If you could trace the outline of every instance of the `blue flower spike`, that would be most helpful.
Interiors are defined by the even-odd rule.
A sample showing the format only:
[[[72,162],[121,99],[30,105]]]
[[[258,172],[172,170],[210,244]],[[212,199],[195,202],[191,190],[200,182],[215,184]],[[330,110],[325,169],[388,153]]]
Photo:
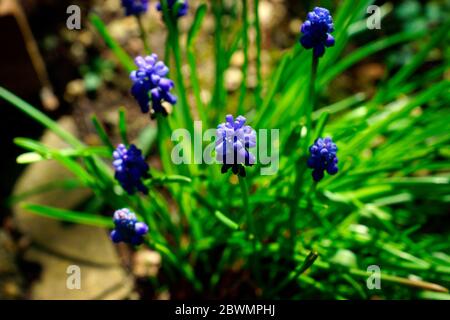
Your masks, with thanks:
[[[171,13],[175,9],[173,8],[178,6],[178,13],[177,11],[176,15],[178,18],[186,15],[189,7],[188,0],[167,0],[167,2],[168,8]],[[157,2],[156,8],[158,11],[162,11],[162,6],[161,2]]]
[[[145,57],[139,56],[135,58],[135,63],[138,68],[130,73],[130,78],[133,83],[131,90],[132,94],[137,101],[143,113],[149,113],[153,119],[158,112],[167,117],[168,113],[163,104],[164,101],[172,105],[176,104],[177,98],[170,92],[174,87],[174,82],[166,77],[170,69],[163,62],[158,60],[158,56],[156,54],[152,54]],[[150,104],[152,108],[150,109]]]
[[[327,9],[319,7],[315,7],[314,10],[308,13],[306,21],[302,24],[301,28],[302,36],[300,40],[301,45],[306,49],[313,49],[313,53],[314,57],[318,58],[323,56],[325,51],[325,47],[330,47],[334,45],[335,41],[334,37],[330,33],[334,31],[334,29],[332,17]]]
[[[338,159],[336,154],[337,152],[337,147],[330,137],[323,138],[317,138],[313,145],[309,148],[310,156],[307,161],[308,167],[313,169],[312,174],[314,181],[319,182],[324,176],[324,171],[331,175],[335,175],[338,171],[338,165],[337,167]]]
[[[245,125],[246,121],[246,117],[239,116],[234,119],[232,115],[226,115],[226,122],[219,124],[216,131],[216,143],[215,147],[216,153],[216,157],[219,163],[222,163],[221,173],[226,173],[231,168],[234,174],[244,177],[246,176],[245,167],[243,166],[252,166],[255,162],[255,157],[248,149],[256,146],[256,131],[248,125]]]
[[[149,0],[122,0],[121,2],[123,7],[125,10],[125,15],[127,16],[134,15],[138,16],[143,13],[145,13],[148,9]]]
[[[129,195],[134,194],[137,190],[145,194],[148,194],[148,188],[143,184],[142,179],[146,179],[150,177],[148,164],[145,161],[140,150],[135,145],[131,144],[128,150],[125,145],[119,144],[113,154],[113,165],[115,169],[115,178]]]
[[[122,242],[129,243],[133,245],[139,245],[143,243],[143,238],[147,233],[149,229],[147,225],[143,222],[138,221],[135,214],[128,209],[124,208],[119,210],[115,211],[113,219],[114,223],[114,230],[111,231],[110,235],[111,239],[114,243],[118,243]]]

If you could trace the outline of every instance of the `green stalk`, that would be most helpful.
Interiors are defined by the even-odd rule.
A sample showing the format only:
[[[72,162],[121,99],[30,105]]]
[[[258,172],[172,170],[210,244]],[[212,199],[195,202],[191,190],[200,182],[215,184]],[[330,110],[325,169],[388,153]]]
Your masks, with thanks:
[[[252,243],[252,248],[251,263],[253,271],[257,279],[259,279],[258,264],[258,260],[256,244],[256,231],[254,219],[251,211],[249,205],[249,201],[248,188],[247,183],[245,178],[239,176],[239,183],[241,190],[243,202],[243,209],[246,213],[249,232],[249,238]]]
[[[76,148],[80,148],[85,146],[83,143],[70,133],[58,125],[60,124],[57,123],[42,112],[11,92],[4,88],[0,86],[0,98],[6,100],[27,115],[45,127],[52,131],[52,132],[71,145]]]
[[[207,113],[205,107],[201,98],[200,90],[200,86],[198,78],[194,52],[192,48],[188,48],[187,54],[191,77],[191,82],[195,100],[197,105],[197,109],[199,114],[199,116],[204,125],[208,126],[208,122]]]
[[[120,107],[119,110],[119,131],[123,144],[124,144],[128,147],[129,146],[129,142],[127,136],[126,117],[126,112],[124,107]]]
[[[175,239],[177,244],[179,245],[181,237],[181,231],[172,221],[171,215],[169,209],[164,204],[161,196],[156,189],[157,188],[150,187],[148,197],[156,211],[162,219],[163,224],[166,224],[165,228],[169,233],[173,235]]]
[[[301,265],[300,265],[293,271],[276,287],[273,290],[270,294],[271,297],[275,296],[276,294],[284,288],[292,281],[299,278],[300,274],[301,275],[312,266],[318,257],[318,253],[316,252],[310,252]]]
[[[182,63],[181,52],[179,44],[179,36],[177,24],[175,22],[175,26],[172,30],[173,33],[170,39],[172,43],[172,47],[174,55],[176,68],[176,73],[178,89],[180,96],[181,107],[183,116],[183,121],[186,127],[190,132],[194,132],[193,125],[192,116],[191,116],[185,87],[181,70],[182,70]]]
[[[20,206],[26,210],[42,216],[63,221],[80,224],[108,228],[112,228],[113,224],[112,219],[108,217],[98,216],[100,215],[84,212],[74,211],[51,207],[38,204],[25,203]]]
[[[140,36],[142,40],[144,47],[145,52],[147,55],[151,54],[151,50],[148,42],[147,35],[146,33],[141,19],[140,16],[137,15],[135,16],[139,27],[140,32]]]
[[[210,103],[211,107],[217,108],[220,110],[225,107],[225,94],[223,74],[225,69],[224,64],[225,60],[224,58],[225,54],[222,42],[222,28],[221,19],[223,14],[222,10],[223,6],[222,0],[213,1],[213,12],[215,19],[215,59],[216,63],[215,68],[215,82],[214,89],[213,98]],[[215,114],[215,118],[217,119],[218,114]]]
[[[169,42],[170,35],[168,34],[166,38],[164,49],[164,60],[167,66],[170,68],[170,40]]]
[[[261,70],[261,46],[262,42],[261,33],[260,23],[258,10],[259,6],[259,0],[255,0],[254,3],[254,13],[255,19],[254,24],[256,32],[256,64],[257,80],[257,84],[255,90],[255,94],[256,106],[260,106],[262,101],[261,96],[262,81]]]
[[[249,209],[249,202],[248,198],[249,198],[248,192],[248,188],[246,180],[243,177],[239,176],[239,184],[241,189],[243,202],[243,206],[246,211],[250,234],[250,238],[254,238],[255,234],[255,229],[254,220],[250,210]]]
[[[143,217],[145,223],[147,223],[149,227],[149,234],[151,234],[152,238],[156,240],[157,241],[165,243],[167,242],[164,237],[160,229],[160,226],[156,223],[154,215],[154,211],[145,204],[144,205],[143,199],[139,196],[136,197],[138,207],[141,212],[138,213]],[[153,202],[153,207],[156,207],[154,203]]]
[[[165,118],[159,114],[156,115],[157,125],[158,130],[157,133],[157,138],[159,151],[163,168],[165,173],[169,175],[175,174],[169,151],[170,147],[170,126],[167,118]]]
[[[312,61],[311,76],[309,86],[309,98],[310,100],[305,111],[306,121],[307,132],[305,141],[306,145],[305,148],[309,147],[312,130],[312,112],[313,112],[316,101],[315,90],[315,83],[317,75],[318,63],[319,62],[317,56],[316,58],[312,52]]]
[[[104,128],[98,119],[96,115],[93,115],[91,118],[93,124],[99,137],[102,142],[110,151],[112,153],[115,149]]]
[[[247,91],[247,85],[248,63],[248,28],[249,26],[247,13],[248,7],[248,0],[242,0],[243,2],[242,19],[243,17],[243,31],[242,29],[243,34],[242,41],[243,41],[244,63],[242,68],[243,70],[243,77],[240,89],[240,95],[239,102],[237,110],[237,114],[240,115],[244,114],[245,110],[244,109],[244,102]]]
[[[290,200],[289,220],[288,220],[290,233],[291,245],[292,254],[294,254],[296,241],[296,235],[297,231],[296,226],[296,214],[298,206],[298,201],[297,192],[300,192],[301,184],[302,184],[305,167],[305,157],[300,157],[297,162],[296,167],[296,174],[294,182],[292,191],[293,195]]]
[[[276,70],[272,73],[271,77],[272,81],[270,81],[268,89],[261,107],[257,114],[256,113],[255,119],[253,122],[255,127],[264,128],[268,119],[271,119],[271,113],[274,108],[270,108],[272,102],[279,88],[282,81],[282,76],[285,69],[287,65],[290,60],[290,54],[285,54],[281,60]]]
[[[312,59],[311,76],[309,86],[309,98],[310,100],[305,111],[306,124],[307,132],[306,137],[304,140],[305,145],[304,146],[305,154],[310,142],[312,129],[312,112],[314,108],[315,102],[315,83],[317,75],[318,62],[318,58],[312,53]],[[295,238],[296,231],[296,215],[298,200],[297,196],[293,196],[290,201],[290,206],[289,217],[288,221],[290,230],[291,242],[292,255],[295,251],[296,237]],[[305,168],[305,156],[301,156],[298,160],[296,167],[296,176],[294,182],[292,191],[294,195],[300,191],[301,186]]]
[[[200,119],[203,123],[203,125],[208,126],[208,118],[206,109],[204,104],[201,98],[201,92],[196,62],[194,46],[194,42],[200,30],[203,21],[207,11],[207,7],[205,3],[197,9],[194,21],[189,31],[188,36],[186,48],[186,52],[189,66],[190,70],[190,80],[194,94],[195,101]]]
[[[195,55],[192,48],[187,48],[187,54],[188,62],[190,70],[190,78],[195,100],[197,107],[198,113],[201,120],[204,125],[208,126],[208,121],[207,112],[203,102],[201,98],[200,85],[198,77],[196,63],[195,59]]]
[[[413,279],[405,278],[397,276],[381,273],[380,276],[381,281],[384,281],[398,284],[413,287],[424,290],[438,292],[447,293],[448,289],[440,285],[433,283],[425,281]],[[353,268],[349,269],[349,273],[353,275],[368,279],[373,273],[366,271]]]
[[[181,52],[179,42],[179,35],[178,30],[177,19],[174,12],[170,11],[168,5],[167,0],[161,1],[164,21],[168,29],[168,41],[172,47],[172,51],[174,55],[176,76],[176,88],[179,94],[182,115],[177,115],[178,124],[185,127],[192,133],[193,131],[193,122],[188,103],[187,95],[183,80],[182,69],[182,63]],[[166,50],[166,56],[168,53]]]

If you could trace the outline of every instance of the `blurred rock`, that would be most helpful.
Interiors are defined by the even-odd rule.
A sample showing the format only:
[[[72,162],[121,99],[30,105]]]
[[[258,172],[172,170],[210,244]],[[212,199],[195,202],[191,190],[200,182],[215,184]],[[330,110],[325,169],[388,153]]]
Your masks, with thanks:
[[[87,31],[80,31],[80,33],[78,39],[79,42],[86,47],[88,47],[92,45],[94,40],[93,33],[89,30],[85,30]]]
[[[245,60],[244,52],[241,50],[239,50],[234,52],[231,58],[230,64],[233,66],[237,67],[241,67],[244,63],[244,58]]]
[[[122,6],[121,5],[121,1],[119,0],[102,0],[101,3],[105,12],[112,13],[123,10]]]
[[[22,289],[23,280],[19,272],[15,259],[16,253],[16,249],[14,244],[12,240],[6,232],[0,229],[0,299],[15,299],[23,297],[23,287]]]
[[[143,278],[146,277],[153,277],[157,276],[159,269],[161,265],[161,256],[158,252],[146,249],[138,250],[134,256],[133,263],[133,272],[135,276]]]
[[[300,35],[300,31],[302,23],[303,23],[302,20],[298,19],[294,19],[290,21],[289,25],[289,29],[292,34],[298,36]]]
[[[157,300],[170,300],[170,292],[168,291],[163,291],[159,293],[158,292],[156,299]]]
[[[30,261],[39,263],[43,269],[42,275],[39,280],[32,284],[32,298],[37,300],[46,299],[63,299],[67,300],[90,299],[88,300],[97,299],[111,300],[128,298],[133,289],[133,283],[132,279],[128,277],[123,269],[117,265],[99,265],[81,261],[67,257],[62,257],[51,252],[44,251],[39,248],[31,248],[27,252],[24,258]],[[70,284],[68,287],[68,278],[74,275],[68,271],[69,266],[79,266],[80,274],[80,289],[71,289]],[[92,246],[92,242],[85,243],[86,247]],[[84,259],[90,259],[87,255]]]
[[[129,16],[131,17],[127,17],[113,21],[108,25],[108,30],[113,38],[116,39],[121,43],[126,43],[129,38],[139,36],[139,29],[138,24],[134,16]]]
[[[40,90],[40,95],[41,101],[44,107],[44,109],[52,111],[56,110],[59,106],[59,101],[58,99],[51,88],[45,86]]]
[[[267,1],[261,1],[259,4],[258,12],[261,26],[265,28],[271,27],[274,22],[273,19],[273,5],[271,2]]]
[[[0,83],[5,87],[22,97],[32,95],[39,91],[44,109],[53,110],[59,107],[59,102],[53,91],[44,62],[40,53],[27,19],[18,1],[10,0],[2,0],[0,3],[0,37],[3,43],[7,46],[7,50],[0,50],[0,61],[5,62],[0,69]],[[25,79],[27,86],[23,85]]]
[[[19,230],[31,239],[31,246],[24,254],[25,260],[40,263],[42,267],[42,273],[39,280],[32,284],[31,297],[37,299],[125,299],[132,289],[132,281],[127,276],[121,265],[115,248],[111,242],[105,229],[90,226],[70,224],[29,213],[19,205],[13,207],[15,222]],[[18,180],[14,189],[14,195],[18,195],[54,181],[73,177],[71,173],[54,161],[42,161],[28,166]],[[26,198],[26,202],[45,205],[65,209],[72,209],[84,201],[92,194],[90,190],[83,188],[66,190],[58,189],[32,195]],[[78,265],[81,270],[81,282],[82,286],[80,290],[71,290],[66,287],[68,265]],[[46,131],[41,140],[44,145],[59,148],[68,146],[51,132]],[[64,117],[57,122],[67,131],[77,136],[77,130],[72,117]]]
[[[282,22],[285,17],[286,13],[286,6],[282,3],[272,2],[264,0],[259,3],[258,12],[262,29],[267,29],[272,28],[278,24]]]
[[[64,96],[65,100],[69,102],[73,102],[77,96],[78,97],[79,97],[85,94],[86,90],[84,82],[84,80],[80,79],[76,79],[71,81],[67,84]]]
[[[247,88],[253,89],[256,87],[257,83],[257,73],[256,66],[254,65],[250,65],[248,69],[247,84]]]
[[[225,85],[226,89],[229,91],[234,91],[238,89],[241,83],[243,78],[243,74],[241,70],[240,69],[235,67],[231,67],[226,70],[224,75]]]

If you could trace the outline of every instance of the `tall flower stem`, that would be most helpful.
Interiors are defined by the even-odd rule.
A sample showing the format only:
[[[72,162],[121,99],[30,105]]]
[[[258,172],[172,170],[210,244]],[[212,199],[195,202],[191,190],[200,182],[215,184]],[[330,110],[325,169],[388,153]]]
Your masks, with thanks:
[[[251,261],[253,272],[259,280],[259,275],[257,266],[258,264],[257,252],[256,243],[256,231],[254,219],[252,212],[249,207],[249,201],[248,188],[247,183],[245,178],[239,176],[239,183],[241,190],[243,201],[243,208],[245,211],[247,218],[248,227],[249,231],[249,237],[252,243],[252,251]]]
[[[167,0],[162,0],[161,2],[164,21],[168,29],[168,39],[172,48],[174,59],[175,60],[176,82],[177,89],[179,93],[181,108],[181,113],[177,117],[179,125],[182,125],[186,128],[191,132],[193,132],[193,123],[192,118],[189,107],[186,90],[183,79],[182,70],[182,58],[180,46],[179,41],[179,35],[178,26],[177,22],[176,17],[173,16],[173,12],[169,11]]]
[[[298,207],[298,198],[295,194],[301,191],[300,190],[306,164],[306,157],[307,149],[309,145],[311,137],[312,127],[312,112],[314,108],[315,102],[315,83],[317,75],[318,61],[318,57],[315,57],[312,53],[312,62],[311,75],[309,85],[309,102],[305,111],[306,124],[307,132],[306,136],[304,140],[304,155],[299,158],[295,168],[297,168],[296,175],[293,186],[293,195],[290,201],[290,205],[289,218],[288,220],[290,233],[292,254],[294,253],[296,242],[296,214]]]
[[[239,114],[245,114],[244,106],[244,102],[247,92],[248,65],[248,31],[249,27],[248,16],[248,0],[242,0],[243,5],[242,14],[243,23],[242,34],[243,49],[244,57],[244,62],[242,67],[243,71],[243,76],[241,85],[240,90],[240,94],[237,112]]]
[[[144,28],[142,21],[139,15],[137,15],[135,16],[139,27],[140,32],[140,36],[142,40],[144,47],[145,53],[147,54],[151,54],[151,50],[148,42],[147,35]]]
[[[250,237],[253,238],[255,237],[255,229],[254,220],[250,210],[249,209],[249,203],[248,199],[249,197],[248,192],[248,188],[246,180],[243,177],[239,176],[239,184],[241,189],[243,201],[243,205],[244,209],[246,212],[249,228],[250,233]]]
[[[147,202],[146,204],[141,197],[137,196],[136,198],[139,209],[142,214],[142,215],[144,222],[148,224],[151,233],[153,238],[159,241],[165,241],[164,236],[163,236],[159,227],[156,223],[153,216],[152,215],[156,211],[150,209]]]
[[[183,117],[186,121],[187,129],[188,127],[192,133],[193,131],[193,127],[192,120],[189,109],[186,91],[184,84],[182,72],[182,63],[181,52],[179,44],[179,37],[177,25],[175,22],[173,26],[171,38],[172,46],[173,51],[175,60],[177,82],[180,94],[180,100],[182,107]]]
[[[170,136],[172,131],[168,120],[158,113],[156,116],[158,132],[157,130],[158,145],[162,164],[162,165],[166,174],[175,174],[172,161],[171,161],[169,148],[170,144]]]
[[[223,0],[212,1],[212,11],[214,16],[215,24],[214,49],[215,56],[217,57],[215,60],[215,80],[213,93],[212,100],[210,106],[220,109],[224,109],[226,101],[226,92],[224,84],[224,72],[226,68],[225,58],[226,54],[226,51],[224,47],[223,34],[224,32],[222,23],[223,9]],[[216,112],[213,120],[216,121],[220,113]]]
[[[288,219],[290,235],[291,243],[291,250],[293,257],[294,255],[295,248],[296,242],[296,235],[297,231],[296,226],[296,214],[298,207],[298,198],[295,193],[300,191],[301,186],[305,169],[305,157],[301,156],[298,160],[296,164],[296,174],[293,186],[294,193],[290,200],[290,204],[289,219]]]
[[[257,84],[255,90],[255,96],[256,106],[260,106],[262,101],[261,94],[262,83],[261,66],[261,49],[262,41],[260,24],[259,13],[259,0],[254,0],[254,25],[256,33],[256,64]]]
[[[311,75],[309,85],[309,102],[305,111],[307,131],[305,142],[306,146],[305,145],[305,150],[309,145],[311,141],[310,141],[312,130],[312,114],[316,101],[315,88],[315,84],[317,76],[317,72],[319,60],[313,53],[312,56],[312,62]]]

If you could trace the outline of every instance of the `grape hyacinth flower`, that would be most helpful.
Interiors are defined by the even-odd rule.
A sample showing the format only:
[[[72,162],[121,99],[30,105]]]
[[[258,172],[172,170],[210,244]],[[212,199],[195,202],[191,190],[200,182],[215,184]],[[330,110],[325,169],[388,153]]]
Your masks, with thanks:
[[[178,2],[179,4],[180,2],[179,7],[177,14],[177,17],[181,17],[187,14],[188,8],[188,1],[186,0],[167,0],[167,3],[169,11],[172,11],[175,5],[176,6]],[[162,6],[161,2],[158,2],[156,6],[156,8],[158,11],[162,11]]]
[[[313,55],[317,58],[323,56],[325,51],[325,47],[329,47],[334,45],[335,41],[333,37],[330,33],[334,31],[333,21],[331,16],[328,10],[324,8],[319,7],[315,7],[313,11],[308,13],[307,20],[303,23],[301,27],[302,37],[300,38],[300,42],[305,49],[309,49],[313,48]]]
[[[319,182],[324,176],[325,169],[328,173],[328,174],[333,175],[339,171],[337,166],[338,160],[336,153],[337,151],[337,147],[330,137],[323,138],[317,138],[313,145],[309,148],[310,156],[307,162],[309,168],[313,168],[312,174],[314,181]]]
[[[133,85],[131,89],[132,94],[138,102],[143,113],[149,112],[149,105],[152,104],[151,114],[152,118],[159,112],[165,116],[168,114],[162,103],[167,102],[173,105],[176,103],[177,99],[170,91],[174,86],[174,82],[166,77],[169,71],[168,67],[163,62],[158,60],[158,56],[156,54],[152,54],[145,57],[139,56],[135,58],[135,63],[139,69],[130,73],[130,78],[133,82]]]
[[[148,188],[143,184],[142,179],[148,178],[150,177],[148,164],[144,161],[141,150],[134,145],[132,143],[128,149],[123,144],[119,144],[113,154],[113,165],[115,169],[115,178],[127,193],[131,195],[135,193],[136,189],[144,194],[148,194]]]
[[[127,208],[125,208],[115,211],[113,219],[115,227],[110,234],[111,240],[115,243],[123,242],[128,243],[135,245],[140,245],[143,241],[143,236],[147,233],[149,229],[147,225],[143,222],[137,221],[136,215]]]
[[[223,164],[221,169],[222,173],[226,173],[231,168],[233,173],[245,177],[246,174],[244,166],[252,166],[255,162],[255,157],[248,149],[256,146],[256,131],[248,125],[245,125],[246,121],[246,118],[242,116],[238,116],[234,121],[233,115],[226,115],[226,122],[219,124],[216,131],[216,138],[215,147],[217,160]]]
[[[126,16],[135,15],[137,16],[147,11],[148,7],[149,0],[122,0],[121,3],[125,10],[125,14]]]

